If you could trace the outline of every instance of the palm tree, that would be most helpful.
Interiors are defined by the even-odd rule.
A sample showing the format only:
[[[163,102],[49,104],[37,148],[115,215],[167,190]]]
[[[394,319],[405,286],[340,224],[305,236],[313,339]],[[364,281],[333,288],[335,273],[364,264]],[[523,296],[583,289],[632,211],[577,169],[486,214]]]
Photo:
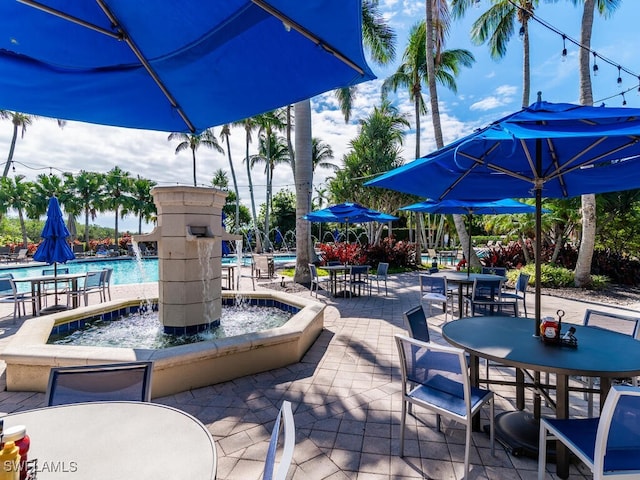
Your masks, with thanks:
[[[124,212],[131,209],[133,202],[131,194],[133,181],[129,173],[124,171],[117,166],[107,172],[104,178],[102,206],[104,210],[114,211],[115,215],[114,236],[114,242],[117,248],[119,235],[118,222],[121,210],[124,217]]]
[[[310,276],[308,264],[313,252],[309,224],[300,217],[310,210],[313,179],[312,152],[312,135],[310,119],[311,111],[310,99],[295,103],[294,108],[294,116],[296,120],[295,159],[296,207],[297,216],[296,227],[296,245],[297,251],[296,270],[294,281],[301,283],[310,281]],[[378,0],[363,0],[362,5],[362,18],[363,44],[369,51],[371,57],[376,63],[384,65],[392,61],[395,56],[395,35],[378,10]],[[336,91],[346,123],[348,122],[351,110],[352,100],[355,88],[347,88]],[[299,122],[307,122],[308,119],[309,124],[304,123],[298,128]],[[308,166],[303,162],[309,162]]]
[[[312,169],[314,172],[317,167],[337,171],[339,167],[328,160],[334,158],[333,150],[330,145],[325,143],[320,138],[312,137]]]
[[[142,234],[142,224],[143,220],[149,222],[155,217],[156,209],[151,192],[152,188],[157,184],[155,181],[143,178],[138,175],[136,179],[132,180],[131,185],[131,203],[123,209],[123,216],[133,212],[138,218],[138,234]]]
[[[246,166],[250,197],[252,219],[255,237],[256,239],[256,251],[261,254],[262,251],[262,244],[260,234],[258,227],[257,216],[251,171],[249,150],[249,146],[252,140],[251,133],[257,126],[256,122],[254,118],[248,118],[232,124],[234,125],[243,127],[245,131],[245,156],[244,161]]]
[[[279,140],[274,142],[275,137],[274,133],[283,131],[286,126],[286,111],[282,109],[277,109],[254,117],[259,129],[260,146],[259,150],[269,168],[265,168],[266,176],[266,194],[265,217],[265,242],[268,248],[269,215],[272,192],[272,176],[274,165],[271,157],[276,153],[271,151],[271,148],[278,146],[279,148],[281,142]],[[256,163],[252,159],[252,166]],[[288,150],[288,146],[285,141],[285,146]]]
[[[180,142],[176,148],[175,153],[177,154],[186,149],[190,149],[192,153],[193,167],[193,180],[194,186],[197,186],[196,167],[196,152],[201,146],[212,149],[224,154],[224,150],[220,146],[212,129],[207,129],[199,134],[190,134],[179,132],[171,133],[168,137],[168,141],[179,140]]]
[[[240,218],[240,201],[238,185],[231,153],[230,142],[229,138],[231,134],[231,129],[229,124],[224,124],[220,136],[224,139],[226,143],[226,147],[228,158],[232,179],[235,195],[235,206],[236,204],[235,213],[235,223],[234,221],[235,229],[236,234],[239,228]]]
[[[611,15],[620,4],[622,0],[572,0],[575,5],[583,1],[583,12],[581,24],[581,38],[580,43],[582,47],[579,54],[579,96],[581,105],[593,105],[593,99],[590,72],[590,51],[594,12],[597,7],[599,13],[605,17]],[[574,282],[577,287],[586,287],[592,283],[591,274],[591,266],[595,244],[596,228],[596,198],[594,194],[589,194],[581,196],[582,214],[582,232],[580,246],[574,274]]]
[[[18,214],[23,241],[23,247],[28,248],[28,240],[24,215],[26,209],[30,202],[33,185],[31,182],[24,181],[25,175],[17,175],[14,179],[7,177],[0,178],[0,210],[4,215],[10,208],[16,210]]]
[[[12,163],[19,129],[21,130],[21,138],[23,138],[28,126],[32,124],[35,117],[31,115],[22,114],[22,113],[0,110],[0,118],[7,119],[11,119],[13,126],[13,134],[10,146],[8,157],[4,167],[2,178],[7,177],[10,167]]]
[[[33,184],[32,192],[33,194],[28,208],[29,216],[33,218],[38,218],[46,213],[48,206],[48,199],[53,196],[57,196],[62,206],[68,199],[69,193],[65,191],[62,178],[56,175],[50,174],[39,174]]]
[[[522,40],[523,56],[523,73],[522,108],[527,107],[530,103],[530,46],[528,28],[528,23],[533,15],[534,8],[538,6],[538,0],[492,0],[492,6],[474,22],[471,32],[471,38],[474,43],[479,44],[488,43],[490,54],[494,60],[500,60],[506,55],[508,42],[512,37],[516,29],[516,23],[520,23],[519,35]],[[453,16],[460,18],[472,5],[476,4],[475,0],[452,0],[451,4]]]
[[[84,241],[87,245],[89,241],[89,219],[95,220],[101,203],[104,180],[104,174],[93,172],[89,172],[82,170],[78,174],[64,173],[65,180],[64,185],[65,190],[72,192],[78,200],[77,210],[84,211],[85,216],[84,229]],[[77,209],[73,208],[74,212]]]

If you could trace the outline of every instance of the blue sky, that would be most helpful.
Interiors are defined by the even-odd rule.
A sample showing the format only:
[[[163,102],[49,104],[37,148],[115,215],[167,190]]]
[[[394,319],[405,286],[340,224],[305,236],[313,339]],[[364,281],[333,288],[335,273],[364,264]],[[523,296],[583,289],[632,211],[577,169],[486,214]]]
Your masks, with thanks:
[[[155,180],[161,185],[192,184],[191,153],[174,154],[176,143],[167,142],[168,133],[143,131],[70,122],[61,131],[52,120],[38,119],[18,141],[14,157],[17,174],[33,178],[40,173],[87,170],[106,172],[117,165],[131,173]],[[476,62],[472,68],[463,70],[457,81],[458,94],[438,89],[445,142],[450,142],[521,107],[522,45],[516,34],[509,44],[507,55],[499,63],[492,60],[485,45],[474,46],[469,39],[470,24],[489,6],[489,0],[482,0],[479,8],[470,9],[466,18],[454,22],[445,48],[466,48],[474,54]],[[313,134],[332,146],[335,156],[334,163],[339,165],[357,131],[357,122],[380,103],[380,83],[396,69],[404,50],[408,33],[412,25],[424,16],[424,0],[380,0],[380,9],[398,36],[396,63],[384,69],[370,64],[379,79],[359,86],[351,122],[345,124],[332,91],[313,99]],[[578,101],[577,47],[567,42],[568,55],[565,63],[561,61],[562,37],[535,22],[531,22],[531,102],[535,101],[536,92],[541,90],[545,101],[574,103]],[[595,16],[592,49],[640,76],[640,57],[637,52],[637,20],[640,16],[640,2],[626,0],[610,19]],[[580,40],[581,9],[568,1],[547,2],[542,0],[536,12],[539,17],[570,37]],[[599,61],[599,75],[593,78],[593,94],[596,101],[615,95],[605,102],[608,106],[622,106],[621,90],[638,86],[638,78],[623,74],[623,88],[617,88],[618,69]],[[217,168],[228,170],[227,156],[208,150],[198,150],[198,183],[207,184]],[[233,131],[231,148],[243,202],[249,202],[245,165],[240,162],[244,154],[244,133]],[[422,153],[426,154],[435,149],[430,118],[422,118]],[[275,169],[274,189],[286,188],[292,184],[292,173],[285,165]],[[0,152],[8,152],[12,133],[11,123],[0,121]],[[262,204],[264,196],[264,173],[257,167],[252,174],[256,189],[256,202]],[[414,130],[406,134],[403,156],[406,162],[413,160],[415,141]],[[413,124],[412,107],[405,94],[401,93],[393,100]],[[625,96],[628,107],[640,107],[640,96],[635,88]],[[121,229],[137,229],[137,220],[128,218],[121,222]],[[326,181],[327,172],[317,171],[314,185],[320,185]],[[97,223],[113,227],[113,217],[98,217]]]

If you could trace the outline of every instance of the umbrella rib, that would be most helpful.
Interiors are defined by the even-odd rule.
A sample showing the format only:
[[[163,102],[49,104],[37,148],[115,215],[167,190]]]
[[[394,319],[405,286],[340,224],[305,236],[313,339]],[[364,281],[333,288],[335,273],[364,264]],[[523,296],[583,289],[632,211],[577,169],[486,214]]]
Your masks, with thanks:
[[[102,10],[112,23],[119,31],[122,37],[122,40],[126,43],[148,73],[163,93],[169,102],[176,110],[191,132],[195,132],[196,128],[189,119],[186,114],[180,106],[175,98],[160,78],[147,60],[137,46],[122,27],[115,16],[110,10],[103,0],[96,0]]]
[[[550,153],[552,159],[552,163],[558,173],[560,170],[560,166],[556,149],[554,144],[551,139],[547,139],[547,142]],[[559,175],[558,180],[564,197],[568,197],[568,192],[566,184],[563,175]]]
[[[79,18],[40,3],[34,0],[17,0],[18,2],[36,9],[79,25],[111,37],[118,40],[123,40],[121,33],[115,33],[86,21]]]
[[[283,22],[286,28],[291,28],[293,29],[311,41],[333,55],[341,61],[353,69],[361,75],[364,75],[364,70],[346,56],[341,53],[336,49],[290,18],[263,0],[250,0],[255,4],[276,18]]]

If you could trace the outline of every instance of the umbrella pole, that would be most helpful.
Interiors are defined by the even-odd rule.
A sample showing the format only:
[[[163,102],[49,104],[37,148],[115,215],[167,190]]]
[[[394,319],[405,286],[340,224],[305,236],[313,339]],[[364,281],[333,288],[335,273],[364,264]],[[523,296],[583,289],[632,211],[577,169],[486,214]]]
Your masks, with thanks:
[[[468,247],[467,268],[467,277],[471,276],[470,275],[470,264],[472,243],[471,230],[471,214],[470,212],[467,216],[468,220]]]
[[[535,187],[535,276],[535,310],[534,337],[540,337],[541,310],[541,252],[542,230],[541,220],[542,212],[542,185],[538,183]],[[539,179],[541,176],[542,164],[541,143],[541,139],[536,140],[536,170]]]
[[[58,304],[57,289],[57,262],[54,262],[54,290],[55,302],[55,306],[59,305]]]

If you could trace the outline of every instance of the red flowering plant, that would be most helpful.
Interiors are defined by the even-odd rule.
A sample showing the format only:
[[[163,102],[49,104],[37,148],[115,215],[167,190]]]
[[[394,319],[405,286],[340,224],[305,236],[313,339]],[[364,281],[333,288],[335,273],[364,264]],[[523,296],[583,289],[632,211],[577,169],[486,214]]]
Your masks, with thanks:
[[[319,248],[321,251],[324,264],[330,261],[339,261],[344,264],[362,265],[367,263],[367,255],[365,250],[361,245],[342,242],[329,244],[319,244]]]

